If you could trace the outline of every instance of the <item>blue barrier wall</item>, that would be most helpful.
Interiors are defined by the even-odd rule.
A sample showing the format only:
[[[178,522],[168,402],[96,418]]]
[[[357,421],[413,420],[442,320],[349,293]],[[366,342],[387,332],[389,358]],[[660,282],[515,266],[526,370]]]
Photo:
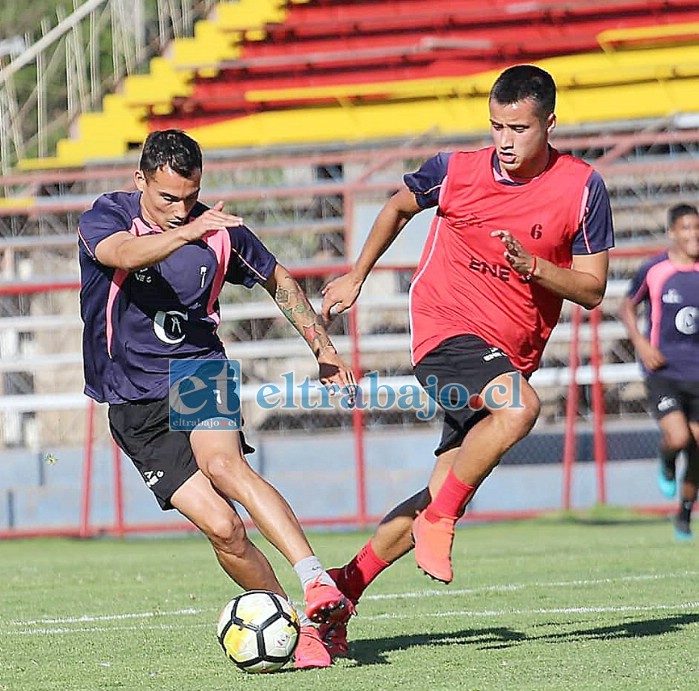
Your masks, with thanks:
[[[249,439],[257,450],[248,460],[283,493],[302,520],[353,515],[358,511],[352,435],[346,433],[267,435]],[[53,463],[48,463],[44,452],[8,451],[0,454],[0,531],[11,528],[30,530],[79,526],[83,454],[81,449],[52,449]],[[470,506],[478,512],[505,511],[554,510],[561,508],[563,439],[561,432],[535,432],[511,450],[481,488]],[[438,436],[433,428],[421,430],[366,431],[367,512],[371,515],[381,515],[396,503],[423,487],[429,475]],[[657,429],[651,424],[640,428],[608,431],[607,502],[623,506],[656,506],[665,502],[655,487]],[[162,512],[128,459],[123,458],[123,480],[126,523],[153,523],[182,521],[176,512]],[[112,449],[108,446],[95,448],[91,520],[94,526],[109,526],[114,522]],[[577,436],[578,461],[574,468],[572,500],[574,507],[587,507],[596,504],[596,482],[591,431],[582,429]]]

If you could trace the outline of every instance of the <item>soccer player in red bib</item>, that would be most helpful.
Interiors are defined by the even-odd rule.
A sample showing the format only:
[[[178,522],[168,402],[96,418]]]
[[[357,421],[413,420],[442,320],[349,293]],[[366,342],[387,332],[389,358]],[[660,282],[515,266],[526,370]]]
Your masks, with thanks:
[[[424,163],[417,172],[404,176],[404,185],[380,210],[353,270],[324,287],[323,315],[326,319],[351,307],[372,267],[416,213],[436,206],[436,214],[410,288],[411,352],[416,377],[428,391],[435,391],[446,416],[429,487],[400,504],[384,518],[373,537],[347,565],[331,572],[341,590],[355,603],[378,573],[414,547],[417,565],[429,576],[448,584],[452,579],[451,553],[455,523],[478,488],[508,449],[529,433],[539,414],[539,399],[527,380],[539,363],[545,345],[559,317],[563,298],[590,309],[600,304],[606,289],[609,250],[613,245],[612,217],[607,191],[599,174],[583,161],[557,151],[548,142],[556,123],[555,109],[556,87],[551,75],[536,66],[518,65],[505,70],[494,83],[489,98],[489,117],[493,146],[471,152],[440,153]],[[323,633],[336,655],[347,650],[346,626],[326,627]]]
[[[668,250],[654,257],[642,265],[632,280],[628,293],[622,303],[620,315],[645,370],[649,401],[661,432],[658,484],[661,491],[668,498],[674,497],[677,491],[676,458],[684,451],[686,464],[680,495],[680,505],[673,522],[677,540],[692,540],[690,523],[692,510],[697,498],[699,482],[699,212],[695,206],[679,204],[668,211],[668,235],[671,244]],[[647,331],[642,334],[637,323],[638,309],[641,305],[646,307]]]
[[[323,326],[297,282],[238,217],[224,212],[220,201],[211,209],[198,201],[202,174],[202,153],[197,143],[180,130],[151,132],[145,142],[135,177],[137,191],[102,194],[79,221],[79,253],[81,272],[81,312],[84,323],[83,344],[86,395],[109,405],[109,424],[114,439],[133,462],[163,510],[175,508],[207,536],[224,571],[244,589],[266,589],[285,596],[269,562],[249,538],[233,503],[238,502],[246,509],[260,531],[292,564],[304,588],[306,608],[295,658],[296,667],[327,667],[332,661],[311,620],[328,622],[349,617],[354,607],[338,589],[313,552],[293,512],[279,492],[249,466],[244,454],[251,451],[239,429],[201,425],[185,431],[170,425],[170,364],[186,365],[200,361],[226,361],[226,355],[217,331],[220,320],[219,296],[226,282],[251,288],[258,284],[267,289],[279,308],[308,343],[318,362],[320,381],[328,386],[353,387],[355,378],[338,356]],[[220,399],[221,391],[211,386],[210,394]],[[218,420],[215,415],[202,422]]]

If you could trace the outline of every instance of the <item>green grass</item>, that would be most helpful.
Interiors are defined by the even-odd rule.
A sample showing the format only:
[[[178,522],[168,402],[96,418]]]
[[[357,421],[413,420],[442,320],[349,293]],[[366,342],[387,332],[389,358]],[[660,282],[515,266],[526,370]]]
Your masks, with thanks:
[[[244,675],[226,660],[215,639],[215,619],[222,605],[239,590],[221,573],[206,542],[200,538],[77,541],[45,540],[0,543],[0,575],[3,593],[0,615],[0,690],[5,691],[93,691],[105,689],[193,691],[319,689],[326,691],[441,690],[650,689],[654,690],[697,689],[699,682],[699,545],[675,543],[668,520],[650,520],[606,512],[577,518],[569,516],[517,523],[468,526],[457,532],[454,557],[456,578],[449,587],[432,582],[417,571],[411,554],[382,575],[367,593],[351,626],[350,656],[326,670],[285,671],[265,676]],[[312,541],[326,565],[337,565],[365,542],[367,534],[311,534]],[[291,569],[264,546],[292,596],[301,592]]]

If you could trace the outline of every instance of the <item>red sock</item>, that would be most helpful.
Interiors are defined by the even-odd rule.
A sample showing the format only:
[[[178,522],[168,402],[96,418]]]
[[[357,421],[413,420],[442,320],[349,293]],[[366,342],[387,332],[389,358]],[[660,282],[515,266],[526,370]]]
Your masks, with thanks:
[[[354,601],[358,600],[366,588],[390,563],[378,557],[374,551],[370,540],[346,566],[342,568],[336,579],[336,584],[345,595]]]
[[[475,491],[475,487],[464,483],[457,478],[451,468],[441,488],[426,509],[424,513],[426,519],[431,522],[436,522],[440,518],[447,517],[456,519],[460,515],[463,508]]]

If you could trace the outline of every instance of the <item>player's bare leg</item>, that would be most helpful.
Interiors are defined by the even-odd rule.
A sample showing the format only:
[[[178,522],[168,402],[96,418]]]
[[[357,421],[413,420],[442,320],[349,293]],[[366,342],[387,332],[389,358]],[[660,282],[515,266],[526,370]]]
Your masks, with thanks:
[[[416,561],[423,571],[437,580],[448,583],[452,580],[451,553],[455,523],[476,490],[497,464],[506,451],[528,434],[538,417],[540,406],[538,395],[521,375],[516,382],[511,372],[492,379],[488,386],[499,387],[505,399],[518,403],[489,409],[490,414],[475,425],[467,434],[454,457],[453,464],[436,496],[430,504],[414,521],[413,528]],[[519,392],[518,399],[513,396],[515,384]]]
[[[382,570],[381,566],[391,564],[413,549],[414,545],[411,533],[414,519],[430,502],[432,496],[436,494],[451,466],[456,450],[438,456],[428,486],[402,502],[384,516],[367,546],[346,565],[339,569],[331,569],[330,573],[342,591],[351,599],[356,602],[369,584],[378,574],[373,567],[377,567]],[[375,558],[376,564],[366,564],[367,552],[369,561]]]
[[[262,535],[272,544],[293,564],[313,554],[312,550],[290,506],[277,490],[251,468],[241,451],[238,432],[225,430],[198,430],[191,433],[190,441],[197,463],[204,474],[223,495],[241,504],[246,510]]]
[[[206,477],[199,470],[181,486],[173,495],[171,499],[172,505],[202,531],[210,541],[220,565],[229,576],[244,589],[265,589],[287,597],[277,579],[268,560],[249,539],[242,521],[230,503],[217,492]]]
[[[451,467],[456,450],[445,453],[437,457],[429,482],[429,486],[418,492],[402,502],[391,510],[380,522],[371,540],[373,549],[377,556],[387,562],[392,563],[414,548],[411,532],[413,521],[420,511],[424,510],[438,491]]]
[[[342,568],[330,569],[329,572],[344,594],[356,603],[367,586],[389,565],[411,550],[414,545],[414,530],[418,515],[423,516],[433,497],[437,497],[449,475],[453,473],[457,460],[464,452],[465,439],[460,448],[450,450],[437,457],[428,487],[412,496],[397,506],[383,518],[371,540]],[[494,427],[490,421],[491,415],[478,422],[468,433],[467,438],[475,436],[475,441],[468,446],[476,454],[480,454],[480,460],[476,466],[473,487],[477,488],[497,464],[502,454],[531,430],[539,411],[539,400],[532,388],[523,379],[520,385],[523,414],[512,414],[505,419],[499,419]],[[336,627],[326,626],[321,628],[322,635],[333,655],[345,655],[347,648],[346,625]],[[447,559],[449,558],[454,524],[465,508],[473,493],[471,490],[447,522]],[[512,385],[513,380],[511,373],[496,379],[489,384],[499,384],[502,378],[506,386]],[[485,456],[489,462],[483,462],[484,451],[495,448],[492,457]],[[498,435],[499,444],[494,444],[488,435]],[[438,572],[443,576],[451,580],[450,572]]]
[[[255,525],[264,537],[286,557],[293,566],[302,583],[306,601],[306,613],[314,622],[345,623],[354,612],[354,605],[336,588],[332,579],[322,567],[314,553],[291,507],[275,488],[251,468],[242,453],[239,432],[230,430],[196,430],[190,434],[190,443],[199,468],[221,494],[241,504],[246,509]]]
[[[429,486],[399,504],[383,518],[369,542],[343,567],[328,570],[340,589],[355,605],[366,588],[385,568],[413,549],[414,545],[411,533],[414,519],[429,503],[432,495],[436,494],[451,466],[456,449],[438,456],[429,482]],[[337,625],[321,625],[320,632],[332,656],[345,655],[348,649],[347,632],[347,624]]]

